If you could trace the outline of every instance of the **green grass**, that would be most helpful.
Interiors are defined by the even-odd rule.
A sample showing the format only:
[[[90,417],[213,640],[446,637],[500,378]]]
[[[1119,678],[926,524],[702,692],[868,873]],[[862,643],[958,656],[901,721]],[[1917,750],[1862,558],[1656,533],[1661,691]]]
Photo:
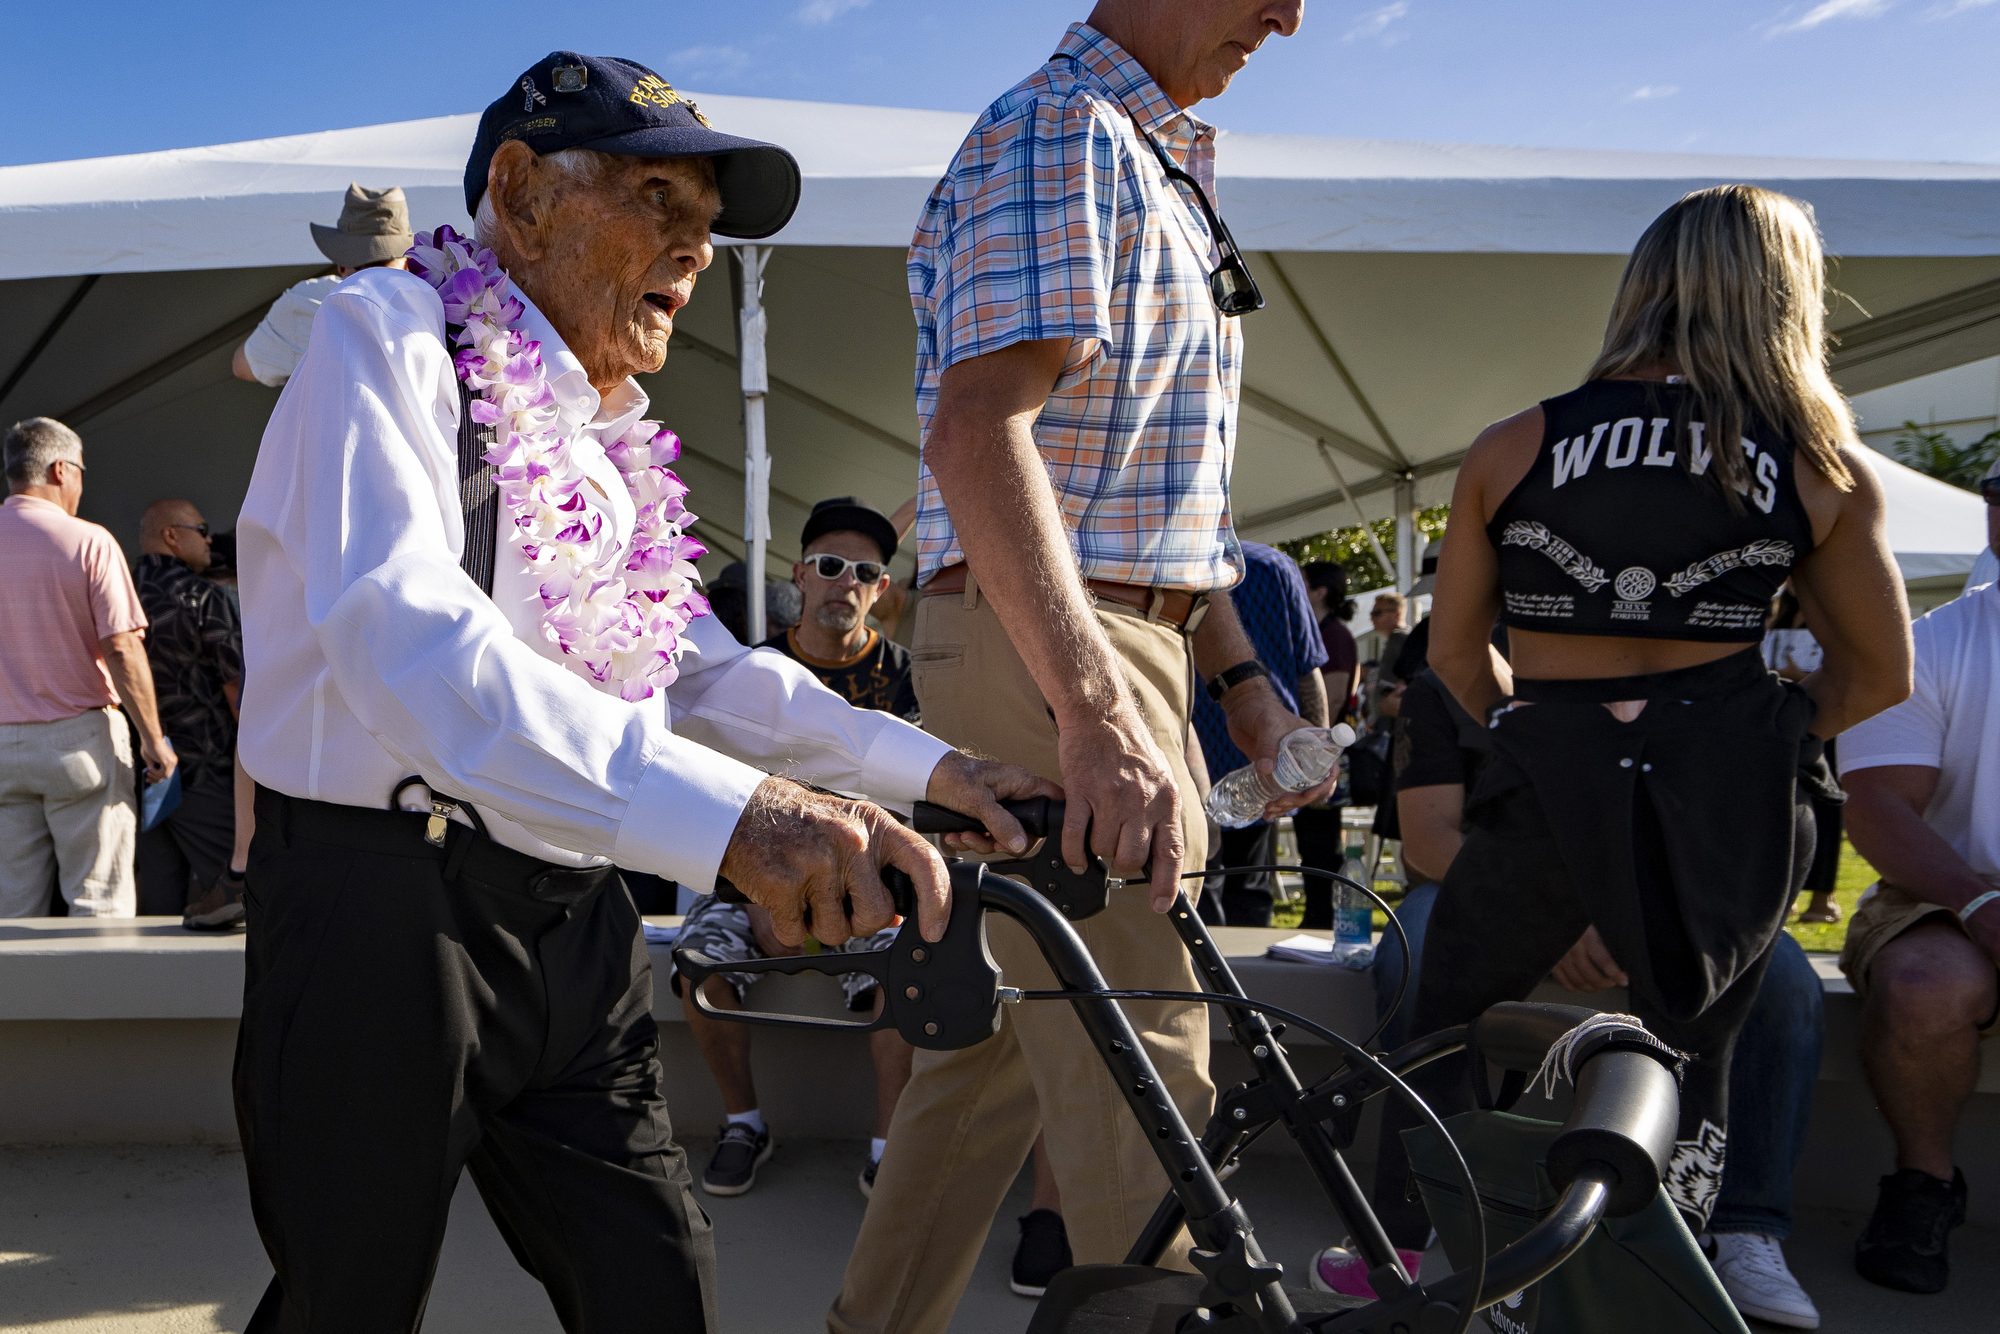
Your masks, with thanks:
[[[1831,924],[1798,924],[1795,913],[1786,928],[1806,951],[1838,953],[1843,947],[1849,925],[1861,892],[1877,879],[1877,872],[1855,850],[1850,841],[1843,836],[1840,862],[1837,874],[1834,900],[1842,909],[1841,921]],[[1800,911],[1809,901],[1803,894],[1793,906]]]
[[[1850,841],[1843,837],[1841,858],[1836,881],[1835,900],[1842,909],[1841,921],[1830,924],[1798,924],[1796,916],[1810,901],[1804,894],[1797,900],[1786,928],[1806,951],[1836,953],[1842,949],[1859,894],[1877,879],[1877,873],[1855,850]],[[1272,922],[1273,927],[1296,929],[1303,918],[1303,901],[1275,904]],[[1402,898],[1403,887],[1387,880],[1376,882],[1376,891],[1393,904]],[[1376,930],[1386,929],[1385,915],[1378,909],[1374,915]]]

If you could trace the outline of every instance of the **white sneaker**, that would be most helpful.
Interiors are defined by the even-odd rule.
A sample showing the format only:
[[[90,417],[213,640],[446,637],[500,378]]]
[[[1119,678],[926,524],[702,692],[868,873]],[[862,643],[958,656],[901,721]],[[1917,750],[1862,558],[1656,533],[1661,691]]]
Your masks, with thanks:
[[[1793,1328],[1816,1331],[1820,1324],[1820,1314],[1789,1269],[1777,1239],[1766,1234],[1726,1233],[1713,1235],[1715,1249],[1712,1266],[1730,1298],[1742,1315]]]

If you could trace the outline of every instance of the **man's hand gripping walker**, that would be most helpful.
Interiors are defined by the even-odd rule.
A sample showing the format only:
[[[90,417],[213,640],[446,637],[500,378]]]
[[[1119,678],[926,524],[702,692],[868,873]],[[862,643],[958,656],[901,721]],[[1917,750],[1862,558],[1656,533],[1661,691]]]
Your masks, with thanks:
[[[945,1051],[975,1045],[999,1031],[1003,1003],[1067,999],[1156,1151],[1171,1188],[1121,1265],[1083,1265],[1056,1276],[1037,1310],[1028,1334],[1356,1332],[1383,1334],[1464,1334],[1474,1312],[1512,1296],[1556,1269],[1583,1244],[1600,1218],[1634,1214],[1653,1200],[1672,1152],[1678,1102],[1673,1056],[1636,1025],[1596,1023],[1579,1031],[1591,1012],[1571,1007],[1512,1003],[1495,1006],[1473,1023],[1423,1037],[1381,1056],[1297,1014],[1247,997],[1183,893],[1168,914],[1207,988],[1199,993],[1109,989],[1071,923],[1103,910],[1113,881],[1097,858],[1080,875],[1064,865],[1058,845],[1064,803],[1039,798],[1006,806],[1039,845],[1011,861],[950,861],[952,904],[946,935],[930,944],[917,933],[911,882],[891,867],[881,873],[906,921],[889,949],[726,963],[685,949],[674,954],[703,1012],[729,1021],[855,1031],[894,1027],[912,1046]],[[1426,1285],[1409,1276],[1341,1155],[1353,1140],[1364,1100],[1391,1088],[1412,1104],[1452,1153],[1464,1198],[1477,1198],[1476,1183],[1436,1115],[1402,1081],[1419,1067],[1467,1048],[1505,1072],[1503,1099],[1550,1063],[1575,1077],[1574,1109],[1546,1161],[1549,1177],[1564,1194],[1550,1215],[1512,1245],[1487,1256],[1483,1224],[1473,1265]],[[1282,1268],[1261,1254],[1247,1213],[1217,1178],[1217,1170],[1274,1124],[1285,1126],[1368,1265],[1376,1301],[1281,1286]],[[1118,999],[1175,999],[1218,1003],[1257,1076],[1225,1091],[1199,1140],[1187,1127],[1120,1006]],[[884,1010],[870,1023],[715,1008],[699,984],[720,972],[868,974],[884,988]],[[1026,992],[1005,986],[986,944],[984,918],[989,909],[1009,915],[1029,931],[1061,985],[1056,991]],[[1291,1067],[1270,1015],[1308,1031],[1344,1054],[1344,1065],[1315,1086],[1304,1086]],[[920,803],[913,823],[919,833],[978,831],[977,820]],[[1182,1225],[1190,1231],[1196,1275],[1156,1267]],[[1381,903],[1371,890],[1329,872],[1335,878]],[[731,885],[717,893],[741,900]]]

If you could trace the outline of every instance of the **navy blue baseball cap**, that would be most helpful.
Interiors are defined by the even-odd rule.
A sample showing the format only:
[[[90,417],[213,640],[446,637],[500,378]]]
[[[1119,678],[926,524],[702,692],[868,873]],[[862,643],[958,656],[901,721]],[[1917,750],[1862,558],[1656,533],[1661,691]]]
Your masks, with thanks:
[[[698,108],[653,71],[633,61],[557,50],[529,69],[483,113],[464,179],[467,211],[473,215],[486,188],[491,157],[502,142],[519,138],[539,155],[577,147],[620,156],[652,158],[710,157],[714,161],[722,208],[711,229],[717,235],[754,241],[775,234],[791,219],[800,195],[800,172],[793,155],[776,145],[716,132]]]

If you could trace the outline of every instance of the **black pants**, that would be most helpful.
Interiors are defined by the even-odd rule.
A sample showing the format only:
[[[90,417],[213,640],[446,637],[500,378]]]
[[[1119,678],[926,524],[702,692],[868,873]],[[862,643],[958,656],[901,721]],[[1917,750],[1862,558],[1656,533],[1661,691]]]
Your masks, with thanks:
[[[1811,702],[1764,671],[1754,650],[1703,668],[1613,682],[1517,682],[1518,692],[1539,702],[1507,716],[1495,733],[1498,750],[1468,802],[1468,834],[1443,883],[1425,938],[1413,1032],[1422,1035],[1469,1021],[1497,1002],[1525,998],[1591,924],[1631,978],[1631,1008],[1661,1040],[1691,1056],[1683,1076],[1676,1150],[1665,1189],[1697,1231],[1704,1225],[1720,1185],[1726,1144],[1729,1072],[1735,1038],[1756,997],[1776,934],[1809,864],[1816,831],[1801,772],[1820,747],[1805,736]],[[1405,1199],[1406,1168],[1397,1131],[1416,1119],[1393,1101],[1385,1110],[1375,1203],[1399,1245],[1419,1245],[1427,1228],[1421,1210]],[[1426,1066],[1410,1083],[1441,1115],[1473,1106],[1473,1087],[1464,1057]],[[1648,699],[1637,721],[1621,724],[1599,703],[1604,699]]]
[[[179,805],[160,824],[138,836],[134,852],[139,916],[180,916],[191,897],[198,898],[226,871],[234,849],[235,827],[233,777],[228,774],[185,791]]]
[[[613,870],[561,871],[452,824],[443,850],[424,842],[425,817],[296,800],[260,789],[250,867],[248,968],[234,1084],[253,1210],[277,1276],[248,1327],[249,1334],[406,1334],[419,1328],[460,1169],[466,1167],[519,1263],[542,1283],[569,1334],[716,1331],[713,1242],[662,1101],[649,964],[635,909]]]
[[[1306,807],[1295,811],[1292,816],[1301,864],[1338,872],[1342,870],[1345,851],[1345,836],[1342,821],[1343,807],[1330,806],[1324,808]],[[1304,880],[1305,909],[1301,926],[1306,929],[1333,929],[1333,881],[1306,873]]]
[[[1269,865],[1275,861],[1277,824],[1266,822],[1235,829],[1223,829],[1208,862],[1209,875],[1205,878],[1198,910],[1202,920],[1212,925],[1268,927],[1271,923],[1275,877],[1267,872],[1225,875],[1216,873],[1225,867]]]

